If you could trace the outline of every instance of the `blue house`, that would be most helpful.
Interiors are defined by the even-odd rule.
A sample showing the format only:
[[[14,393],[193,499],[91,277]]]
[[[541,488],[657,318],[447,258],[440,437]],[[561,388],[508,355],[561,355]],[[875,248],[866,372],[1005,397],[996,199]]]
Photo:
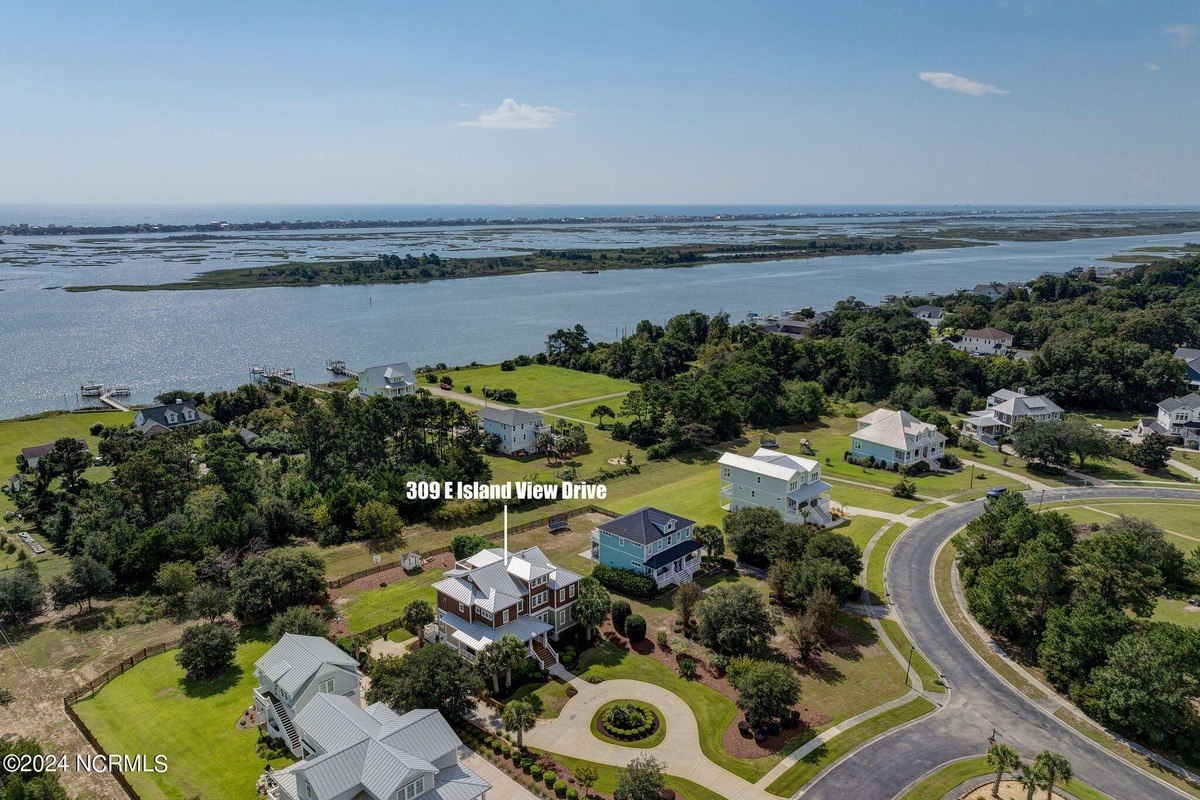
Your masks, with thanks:
[[[694,573],[700,566],[702,545],[693,538],[695,522],[651,507],[646,507],[599,525],[592,533],[592,559],[597,563],[633,571],[654,577],[658,586],[679,585],[693,580]]]

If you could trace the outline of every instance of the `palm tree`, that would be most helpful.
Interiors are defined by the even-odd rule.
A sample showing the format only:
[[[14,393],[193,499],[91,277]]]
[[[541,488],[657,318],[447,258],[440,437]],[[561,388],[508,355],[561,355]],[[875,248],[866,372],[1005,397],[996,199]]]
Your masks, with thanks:
[[[504,635],[495,644],[497,651],[496,655],[498,668],[504,672],[506,689],[511,687],[513,671],[519,667],[529,656],[529,651],[527,645],[521,642],[517,637],[510,635]]]
[[[1046,800],[1052,800],[1054,785],[1068,783],[1073,777],[1073,770],[1068,760],[1062,755],[1052,751],[1044,750],[1035,758],[1034,767],[1041,775],[1046,791]]]
[[[536,723],[536,714],[533,707],[528,701],[522,699],[512,701],[506,705],[501,715],[501,723],[504,731],[516,734],[516,742],[519,750],[523,750],[523,733],[533,728]]]
[[[1019,765],[1018,777],[1018,781],[1022,787],[1026,790],[1026,800],[1033,800],[1035,791],[1040,788],[1044,788],[1045,781],[1041,771],[1041,767],[1035,759],[1035,763],[1031,765],[1023,764]]]
[[[1018,753],[1009,745],[1001,743],[994,743],[987,749],[987,763],[996,770],[996,776],[992,791],[992,796],[998,796],[1000,784],[1005,773],[1019,769],[1022,764]]]
[[[503,669],[501,652],[502,646],[500,642],[491,642],[478,652],[475,664],[476,669],[483,677],[491,682],[494,696],[500,694],[499,677]]]

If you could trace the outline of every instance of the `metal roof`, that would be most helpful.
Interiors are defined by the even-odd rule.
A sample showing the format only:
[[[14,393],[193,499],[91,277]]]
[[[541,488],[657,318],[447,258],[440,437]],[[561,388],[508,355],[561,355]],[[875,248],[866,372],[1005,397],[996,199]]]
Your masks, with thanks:
[[[920,421],[906,412],[878,409],[858,420],[861,424],[871,420],[863,427],[851,434],[851,439],[855,438],[900,450],[909,451],[923,443],[935,444],[946,441],[946,437],[939,432],[934,425]]]
[[[488,406],[479,410],[480,418],[510,427],[514,427],[519,424],[530,423],[540,424],[543,420],[542,416],[519,408],[499,407]]]
[[[766,448],[760,448],[751,456],[743,456],[732,453],[723,453],[718,463],[774,478],[790,481],[796,474],[810,472],[818,467],[818,462],[785,454]]]
[[[255,667],[279,686],[282,691],[294,696],[315,675],[325,666],[329,665],[356,672],[359,662],[323,637],[288,634],[283,635],[277,643],[255,663]]]

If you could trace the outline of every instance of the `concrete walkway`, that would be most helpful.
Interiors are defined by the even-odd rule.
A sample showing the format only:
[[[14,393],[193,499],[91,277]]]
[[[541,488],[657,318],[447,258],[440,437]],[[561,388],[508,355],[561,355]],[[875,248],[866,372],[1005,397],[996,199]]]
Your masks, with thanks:
[[[484,757],[474,752],[464,748],[468,754],[461,757],[462,765],[470,769],[482,778],[490,783],[492,787],[487,793],[488,800],[538,800],[537,796],[531,792]]]
[[[515,407],[533,413],[552,413],[556,409],[583,404],[613,400],[625,397],[628,392],[618,392],[592,397],[573,400],[541,407],[511,406],[490,400],[492,405],[502,408]],[[441,389],[437,384],[422,386],[433,394],[444,398],[482,407],[489,406],[489,401],[480,395],[468,394],[452,390]],[[588,425],[597,426],[596,422],[569,417],[562,417]]]
[[[838,506],[846,515],[853,516],[861,515],[876,518],[906,525],[914,524],[918,518],[911,517],[906,514],[900,514],[885,512],[873,509],[843,505]]]
[[[1027,486],[1031,489],[1037,491],[1051,491],[1054,487],[1027,476],[1018,473],[993,466],[993,465],[966,459],[962,459],[962,463],[967,466],[973,466],[978,469],[993,473]]]
[[[1195,480],[1200,481],[1200,469],[1195,468],[1184,462],[1174,459],[1170,459],[1168,463],[1171,466]]]
[[[702,755],[696,719],[688,705],[674,693],[650,683],[627,679],[607,680],[595,685],[577,678],[570,683],[579,693],[569,700],[557,719],[541,721],[523,738],[528,745],[563,755],[615,766],[623,766],[639,755],[652,755],[663,763],[668,773],[698,783],[731,800],[766,800],[771,797],[748,782],[713,763]],[[598,709],[608,702],[623,699],[641,700],[657,708],[663,716],[666,732],[663,742],[651,748],[631,748],[599,740],[591,731],[591,722]]]

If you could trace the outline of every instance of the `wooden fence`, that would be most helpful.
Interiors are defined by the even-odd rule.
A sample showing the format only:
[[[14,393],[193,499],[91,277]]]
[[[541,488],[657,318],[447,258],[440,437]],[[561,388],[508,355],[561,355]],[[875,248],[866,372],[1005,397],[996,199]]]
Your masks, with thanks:
[[[549,525],[551,521],[558,519],[567,519],[589,513],[597,513],[613,518],[620,516],[618,513],[595,505],[589,505],[529,521],[509,528],[509,534],[525,532]],[[332,589],[340,588],[359,579],[402,566],[401,561],[390,561],[332,579],[327,580],[327,588]],[[448,545],[430,550],[422,555],[423,559],[434,557],[448,552],[452,549]],[[481,535],[488,540],[497,541],[503,538],[503,530]],[[398,626],[393,626],[389,631]]]
[[[85,699],[93,697],[97,691],[109,682],[145,659],[165,652],[178,646],[178,639],[148,646],[137,653],[123,659],[119,663],[62,698],[64,711],[80,733],[98,754],[108,761],[109,755],[75,711],[73,705]],[[118,767],[110,766],[109,772],[131,800],[141,800],[140,796]]]

